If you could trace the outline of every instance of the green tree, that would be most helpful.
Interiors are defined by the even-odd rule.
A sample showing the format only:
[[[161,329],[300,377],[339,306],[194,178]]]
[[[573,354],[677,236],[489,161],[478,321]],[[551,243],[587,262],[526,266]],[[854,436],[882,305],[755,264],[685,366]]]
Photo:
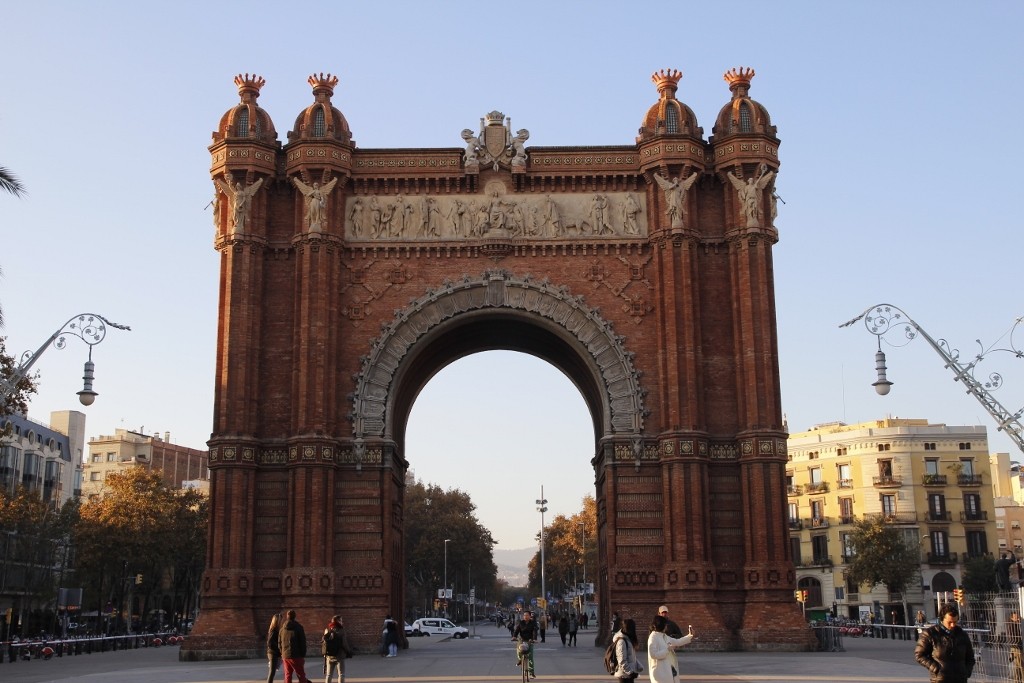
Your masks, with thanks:
[[[26,190],[16,176],[5,167],[0,166],[0,189],[16,196],[20,196],[24,194]]]
[[[27,413],[29,396],[36,392],[35,376],[28,375],[15,380],[15,373],[19,363],[6,353],[6,337],[0,337],[0,418],[16,413]],[[0,424],[0,437],[7,436],[7,429]],[[2,325],[2,316],[0,316],[0,325]]]
[[[13,173],[12,173],[5,167],[0,166],[0,189],[16,196],[20,196],[25,193],[25,188]],[[0,327],[3,327],[3,311],[0,307]]]
[[[137,611],[143,626],[149,626],[153,610],[184,613],[192,598],[204,561],[207,505],[195,491],[171,489],[164,484],[160,476],[140,468],[131,468],[126,471],[109,475],[105,481],[106,492],[104,497],[82,503],[75,538],[79,574],[95,608],[102,611],[107,603],[122,606],[120,630],[127,630],[126,610]],[[138,575],[142,578],[141,584],[135,581]]]
[[[38,493],[19,487],[12,496],[0,488],[0,532],[2,536],[4,564],[1,570],[5,587],[20,595],[18,608],[21,614],[22,635],[34,635],[43,630],[49,630],[56,601],[58,584],[64,576],[64,569],[70,550],[70,533],[77,515],[77,504],[71,500],[58,510],[41,499]]]
[[[544,582],[546,590],[553,595],[562,596],[582,582],[585,572],[589,583],[593,583],[597,573],[596,514],[596,503],[593,497],[588,495],[582,501],[582,510],[569,517],[558,515],[547,525],[544,552]],[[529,563],[528,587],[533,595],[541,595],[541,557],[539,548]],[[584,573],[584,561],[587,569]]]
[[[996,592],[998,588],[995,573],[995,566],[994,559],[989,556],[981,556],[967,559],[964,563],[962,578],[962,588],[971,593],[979,593]]]
[[[899,593],[903,598],[905,616],[907,612],[905,601],[905,591],[918,575],[920,564],[920,548],[907,542],[900,529],[885,521],[884,516],[871,516],[856,520],[849,544],[854,558],[847,564],[848,579],[857,584],[872,586],[884,583],[890,593]]]
[[[444,490],[434,484],[425,485],[419,481],[406,484],[404,496],[404,547],[406,578],[406,598],[405,615],[411,618],[431,610],[437,589],[444,587],[445,571],[445,539],[449,539],[447,546],[447,571],[448,585],[455,593],[464,592],[471,585],[476,588],[478,597],[497,594],[497,568],[493,560],[493,549],[495,542],[489,530],[482,526],[476,516],[476,507],[468,494],[457,489]]]

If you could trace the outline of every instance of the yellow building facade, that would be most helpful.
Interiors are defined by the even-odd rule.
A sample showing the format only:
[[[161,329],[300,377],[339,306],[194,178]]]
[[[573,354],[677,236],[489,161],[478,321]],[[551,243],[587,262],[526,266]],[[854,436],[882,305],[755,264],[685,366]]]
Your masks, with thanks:
[[[920,419],[888,418],[855,424],[826,423],[788,437],[787,487],[790,535],[799,589],[807,591],[808,618],[832,611],[839,616],[860,619],[867,613],[885,614],[888,622],[895,610],[900,623],[905,623],[901,595],[890,595],[884,585],[874,587],[851,585],[843,571],[852,559],[850,540],[855,519],[880,515],[903,533],[905,540],[921,548],[920,581],[909,588],[906,597],[912,618],[918,608],[931,618],[935,613],[935,593],[950,592],[961,583],[963,561],[975,556],[999,555],[986,429],[982,426],[949,426]]]

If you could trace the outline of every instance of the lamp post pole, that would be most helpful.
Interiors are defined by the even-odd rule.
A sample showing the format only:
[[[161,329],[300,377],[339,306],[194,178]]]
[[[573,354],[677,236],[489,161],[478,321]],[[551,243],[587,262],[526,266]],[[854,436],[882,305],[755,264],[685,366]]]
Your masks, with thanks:
[[[901,309],[891,304],[879,304],[869,308],[856,317],[839,327],[847,327],[863,319],[867,330],[878,338],[878,350],[875,354],[877,381],[872,384],[879,395],[887,395],[893,383],[886,378],[886,355],[881,349],[882,338],[891,330],[900,330],[907,343],[920,335],[943,360],[946,366],[954,375],[954,381],[963,382],[967,392],[976,398],[997,423],[997,429],[1005,433],[1024,452],[1024,425],[1020,420],[1024,412],[1024,406],[1012,414],[989,392],[1003,385],[1003,376],[997,372],[991,372],[982,381],[974,376],[978,366],[990,353],[1001,351],[1009,353],[1018,358],[1024,358],[1024,350],[1018,349],[1013,340],[1014,331],[1024,321],[1024,317],[1017,318],[1008,332],[986,348],[978,341],[981,351],[968,363],[961,362],[959,351],[951,347],[945,339],[935,339]],[[1008,336],[1008,347],[996,347]]]
[[[541,592],[542,604],[546,612],[546,598],[545,567],[545,531],[544,514],[548,509],[546,506],[548,502],[544,497],[544,488],[542,484],[541,489],[541,498],[536,500],[537,508],[541,515],[540,544],[541,572]]]
[[[447,574],[447,556],[448,544],[452,539],[444,539],[444,586],[443,590],[444,610],[444,614],[447,619],[448,615],[448,602],[449,596]]]
[[[582,520],[578,522],[581,529],[581,539],[582,561],[583,569],[582,573],[583,587],[583,595],[580,601],[580,609],[581,615],[585,608],[586,591],[587,587],[586,576],[586,548],[585,544],[586,536],[585,521]]]
[[[83,389],[77,393],[83,406],[91,405],[98,394],[93,390],[94,370],[95,366],[91,358],[93,346],[100,343],[105,338],[108,326],[128,331],[130,327],[114,323],[97,314],[83,313],[71,318],[59,328],[33,353],[26,351],[22,356],[21,361],[9,378],[0,378],[0,397],[5,401],[18,390],[18,385],[28,374],[35,363],[52,342],[54,348],[63,349],[66,345],[69,334],[83,340],[89,347],[88,358],[84,365],[83,380]]]

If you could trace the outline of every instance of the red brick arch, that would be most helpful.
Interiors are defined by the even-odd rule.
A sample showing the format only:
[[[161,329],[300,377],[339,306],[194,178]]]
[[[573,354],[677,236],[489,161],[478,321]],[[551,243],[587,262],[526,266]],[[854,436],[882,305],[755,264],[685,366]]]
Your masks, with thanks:
[[[618,613],[646,625],[660,604],[668,604],[701,626],[701,646],[720,649],[803,649],[808,634],[792,599],[795,583],[786,512],[786,432],[782,416],[775,316],[773,248],[778,239],[770,181],[778,170],[778,140],[763,108],[751,130],[739,130],[723,117],[708,141],[688,108],[679,128],[666,131],[659,108],[674,97],[678,71],[655,74],[662,100],[650,110],[635,145],[525,148],[525,129],[513,138],[502,113],[490,112],[480,136],[464,130],[465,147],[360,150],[338,110],[321,138],[301,124],[281,146],[268,114],[253,104],[264,80],[248,76],[237,79],[243,106],[262,124],[240,131],[226,114],[210,148],[217,197],[215,245],[221,260],[216,386],[210,451],[211,525],[200,617],[182,651],[184,659],[263,656],[261,637],[273,613],[290,608],[314,625],[342,612],[352,642],[367,649],[376,643],[383,614],[404,614],[403,508],[406,422],[416,395],[439,368],[469,353],[503,348],[533,354],[561,369],[578,387],[593,417],[600,621]],[[310,78],[320,107],[328,104],[337,78]],[[746,98],[752,70],[727,74],[735,98]]]

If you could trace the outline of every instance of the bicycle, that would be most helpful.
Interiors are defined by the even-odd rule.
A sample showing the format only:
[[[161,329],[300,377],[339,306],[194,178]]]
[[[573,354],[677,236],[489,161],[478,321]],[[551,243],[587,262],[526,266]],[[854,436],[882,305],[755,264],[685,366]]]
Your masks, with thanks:
[[[530,679],[535,678],[533,651],[533,644],[535,641],[531,640],[527,641],[520,637],[512,639],[518,643],[516,648],[517,662],[517,666],[521,668],[522,674],[522,682],[527,683]],[[525,660],[528,665],[523,665]]]

